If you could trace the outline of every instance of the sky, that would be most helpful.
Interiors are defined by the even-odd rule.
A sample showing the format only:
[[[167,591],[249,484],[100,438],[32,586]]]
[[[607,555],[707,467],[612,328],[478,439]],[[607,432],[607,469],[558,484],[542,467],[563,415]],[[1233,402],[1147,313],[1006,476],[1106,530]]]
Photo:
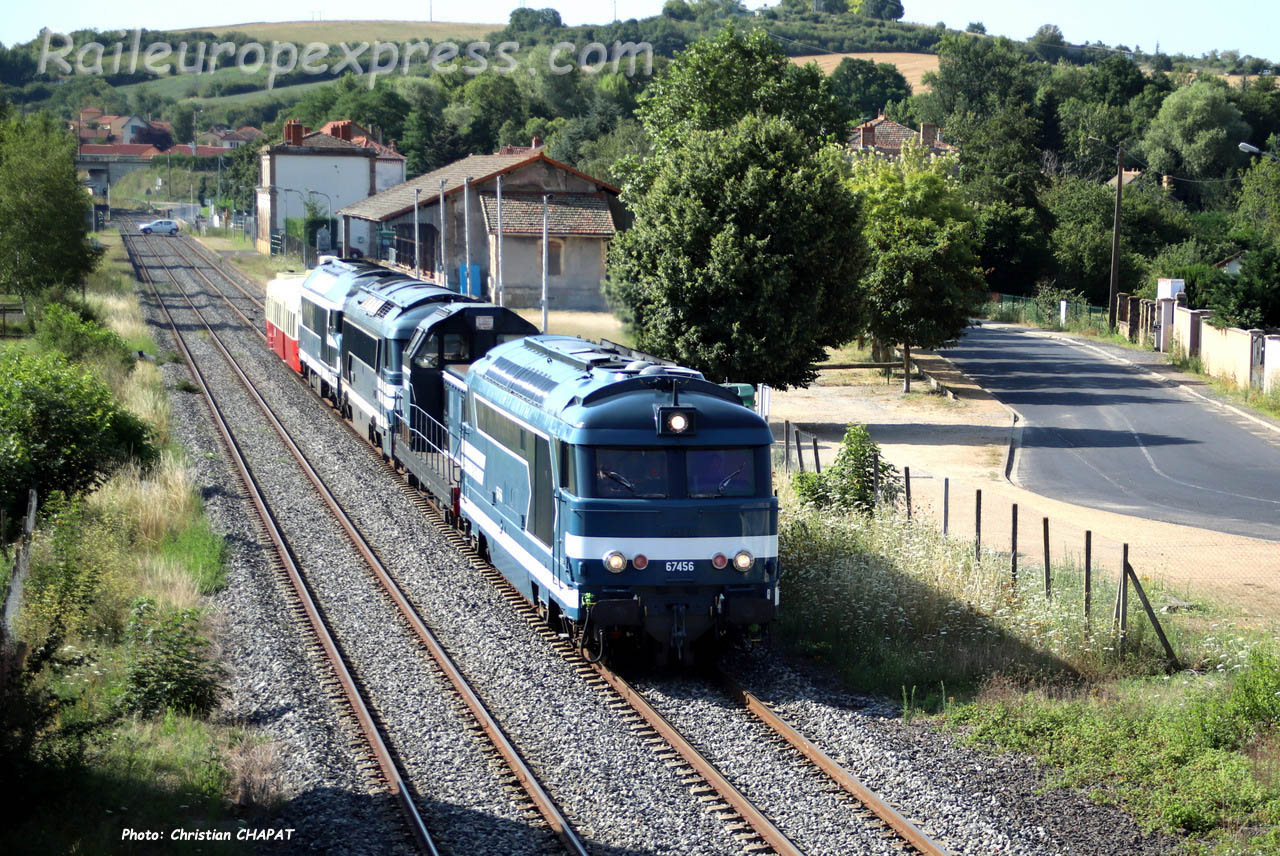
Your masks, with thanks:
[[[1057,24],[1068,42],[1100,41],[1153,51],[1158,43],[1161,51],[1198,56],[1210,50],[1232,49],[1280,63],[1280,4],[1272,0],[1225,0],[1209,4],[1187,0],[1082,0],[1052,5],[1004,0],[903,0],[907,21],[930,24],[942,21],[950,28],[963,29],[969,22],[982,21],[990,34],[1025,39],[1044,23]],[[613,19],[615,6],[619,18],[652,16],[660,11],[663,0],[537,0],[526,4],[497,0],[379,0],[376,16],[353,14],[353,3],[330,0],[275,0],[268,6],[260,0],[220,0],[215,4],[140,3],[135,0],[47,0],[43,2],[13,2],[0,19],[0,41],[7,45],[35,38],[43,27],[60,33],[82,28],[127,29],[140,26],[155,29],[184,29],[260,21],[269,7],[269,21],[367,18],[505,23],[512,9],[520,5],[555,7],[568,24],[601,23]],[[770,4],[762,0],[745,0],[748,9]]]

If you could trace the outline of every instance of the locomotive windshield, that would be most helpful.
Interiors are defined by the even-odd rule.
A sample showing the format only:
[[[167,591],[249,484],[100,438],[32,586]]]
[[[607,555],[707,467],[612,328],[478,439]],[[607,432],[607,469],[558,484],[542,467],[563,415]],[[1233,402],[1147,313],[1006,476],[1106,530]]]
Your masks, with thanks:
[[[605,499],[654,498],[689,498],[754,497],[757,493],[757,449],[749,447],[723,448],[618,448],[596,447],[592,496]]]
[[[596,464],[595,495],[601,498],[666,498],[669,494],[669,450],[664,448],[648,449],[602,448],[595,449]]]
[[[749,448],[707,449],[692,449],[686,451],[686,465],[688,493],[691,498],[748,497],[755,494],[755,473],[754,450]]]

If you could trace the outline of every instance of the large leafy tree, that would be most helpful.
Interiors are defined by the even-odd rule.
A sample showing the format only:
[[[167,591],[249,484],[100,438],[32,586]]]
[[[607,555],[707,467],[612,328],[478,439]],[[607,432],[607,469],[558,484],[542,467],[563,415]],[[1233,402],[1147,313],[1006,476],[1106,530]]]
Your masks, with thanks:
[[[1200,181],[1227,178],[1244,159],[1237,149],[1239,141],[1248,139],[1250,132],[1239,111],[1230,101],[1223,85],[1199,79],[1191,85],[1175,91],[1166,98],[1142,140],[1142,150],[1150,167],[1158,172]],[[1208,191],[1209,185],[1184,182],[1179,184],[1179,192],[1192,201],[1199,202],[1214,195]]]
[[[1236,212],[1236,221],[1243,227],[1269,242],[1280,244],[1280,163],[1267,157],[1258,157],[1250,169],[1244,174]]]
[[[832,92],[846,111],[846,118],[851,121],[859,121],[873,118],[891,102],[905,99],[911,96],[911,88],[897,67],[889,63],[874,63],[868,60],[845,57],[830,76],[829,84]]]
[[[762,382],[782,388],[807,384],[816,377],[815,364],[825,358],[825,348],[846,342],[859,331],[856,286],[866,263],[860,206],[844,184],[845,161],[836,145],[815,150],[803,134],[781,119],[747,116],[726,129],[691,131],[680,145],[655,159],[660,162],[645,190],[631,185],[624,197],[635,216],[635,225],[612,242],[608,295],[630,317],[639,347],[695,367],[714,379]]]
[[[932,90],[917,97],[917,112],[923,120],[945,126],[950,115],[967,111],[978,115],[992,114],[1010,107],[1028,110],[1033,105],[1038,87],[1038,72],[1018,46],[1006,38],[977,38],[956,34],[946,34],[938,44],[939,70],[925,75],[924,81]]]
[[[754,114],[776,116],[792,124],[813,148],[835,139],[843,140],[849,123],[826,78],[815,64],[798,68],[762,29],[743,34],[728,26],[711,39],[692,44],[643,93],[638,115],[652,138],[658,153],[677,147],[693,132],[733,127],[743,116]]]
[[[1249,251],[1243,259],[1239,273],[1234,277],[1223,277],[1210,296],[1209,304],[1214,311],[1215,323],[1248,328],[1272,328],[1280,326],[1280,290],[1275,286],[1280,280],[1280,246],[1266,245],[1261,248]]]
[[[0,211],[7,212],[0,230],[0,293],[17,294],[24,302],[53,286],[76,286],[94,269],[101,252],[90,243],[86,227],[90,201],[77,179],[74,165],[75,139],[46,114],[13,119],[0,126]]]
[[[952,158],[931,158],[922,147],[907,144],[896,161],[864,156],[854,163],[850,186],[864,202],[870,260],[862,291],[866,330],[881,342],[902,344],[904,364],[904,391],[910,392],[910,349],[915,346],[934,349],[957,339],[968,325],[968,320],[979,301],[983,280],[979,270],[972,209],[966,204],[958,182],[952,176]]]

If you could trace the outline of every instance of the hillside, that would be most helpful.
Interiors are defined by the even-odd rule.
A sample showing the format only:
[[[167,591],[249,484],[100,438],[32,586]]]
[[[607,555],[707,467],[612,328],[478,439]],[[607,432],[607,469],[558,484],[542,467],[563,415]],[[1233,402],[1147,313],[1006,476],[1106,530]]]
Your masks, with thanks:
[[[322,21],[259,22],[194,28],[182,32],[212,32],[220,36],[232,33],[241,33],[259,41],[324,42],[333,43],[383,40],[401,43],[407,41],[424,39],[432,41],[480,39],[501,28],[506,24],[379,20],[335,20]]]
[[[793,63],[804,65],[815,61],[825,74],[831,74],[844,58],[862,59],[878,63],[894,64],[910,85],[913,93],[927,92],[930,88],[923,84],[922,79],[926,72],[937,72],[940,58],[935,54],[908,53],[902,52],[861,52],[857,53],[838,53],[790,57]]]

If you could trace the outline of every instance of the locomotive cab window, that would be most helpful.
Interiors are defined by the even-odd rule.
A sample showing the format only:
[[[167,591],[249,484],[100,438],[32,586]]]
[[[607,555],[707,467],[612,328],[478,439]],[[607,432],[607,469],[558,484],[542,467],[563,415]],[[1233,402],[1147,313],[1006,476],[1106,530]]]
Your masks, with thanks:
[[[439,338],[432,334],[418,349],[413,359],[414,366],[425,369],[435,368],[439,367]]]
[[[456,333],[445,333],[443,337],[443,361],[447,363],[465,363],[470,361],[470,349],[466,336]]]
[[[662,448],[653,449],[631,448],[602,448],[595,448],[595,463],[594,496],[601,498],[667,498],[670,494],[670,451]]]
[[[755,495],[755,454],[752,448],[736,448],[714,449],[689,448],[686,452],[686,473],[689,496],[693,498],[748,497]]]

